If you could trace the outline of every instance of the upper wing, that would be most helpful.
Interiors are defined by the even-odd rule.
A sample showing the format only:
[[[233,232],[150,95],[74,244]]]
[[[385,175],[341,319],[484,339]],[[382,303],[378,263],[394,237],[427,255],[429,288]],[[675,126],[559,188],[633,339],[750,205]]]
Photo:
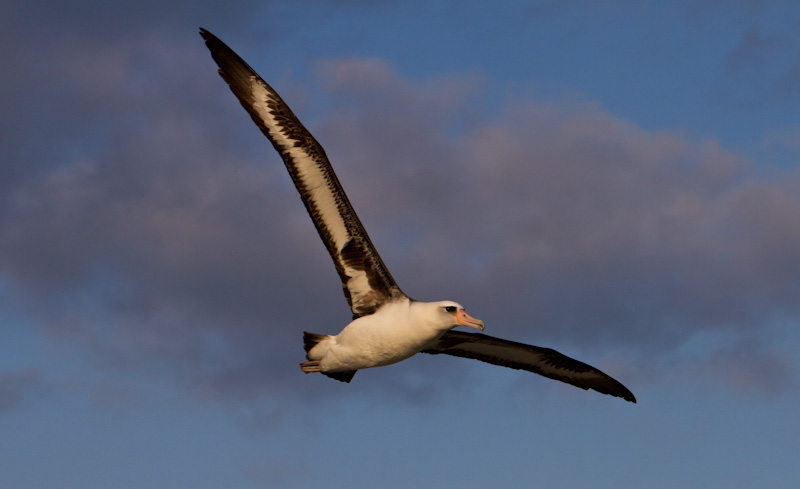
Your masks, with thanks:
[[[595,368],[566,356],[554,350],[496,338],[482,334],[447,331],[434,346],[421,352],[432,354],[445,354],[474,359],[501,366],[529,371],[585,389],[592,389],[604,394],[620,397],[631,402],[636,403],[634,395],[620,383],[606,374]]]
[[[237,54],[210,32],[201,28],[200,33],[219,68],[219,73],[256,124],[267,137],[281,156],[321,237],[331,256],[341,279],[346,297],[355,317],[371,314],[384,302],[394,296],[402,293],[374,247],[344,192],[321,146],[297,118],[277,93]]]

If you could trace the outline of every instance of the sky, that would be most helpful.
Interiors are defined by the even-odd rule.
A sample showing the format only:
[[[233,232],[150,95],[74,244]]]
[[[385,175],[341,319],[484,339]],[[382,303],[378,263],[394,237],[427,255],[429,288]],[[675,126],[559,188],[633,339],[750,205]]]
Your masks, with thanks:
[[[800,6],[788,0],[606,1],[196,1],[27,1],[0,6],[0,324],[0,487],[19,489],[400,487],[702,488],[796,488],[800,482],[800,333]],[[637,395],[637,405],[530,374],[459,358],[421,355],[391,367],[361,371],[349,385],[301,372],[303,330],[335,335],[351,318],[336,272],[278,156],[218,76],[198,31],[204,26],[232,47],[278,91],[323,146],[380,254],[403,290],[416,300],[458,300],[494,336],[555,349],[610,373]]]

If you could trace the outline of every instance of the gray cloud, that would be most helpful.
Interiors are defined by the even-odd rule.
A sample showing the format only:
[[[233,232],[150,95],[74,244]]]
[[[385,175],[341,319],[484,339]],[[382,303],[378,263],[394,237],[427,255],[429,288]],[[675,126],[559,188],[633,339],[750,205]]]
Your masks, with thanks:
[[[776,104],[796,103],[798,99],[797,83],[800,78],[800,53],[797,42],[796,28],[786,27],[800,25],[800,18],[795,11],[790,10],[781,14],[786,20],[781,29],[760,20],[771,9],[774,16],[780,10],[779,6],[766,1],[757,10],[748,26],[741,30],[739,42],[730,51],[724,60],[724,78],[718,88],[719,95],[723,96],[736,103],[754,111],[764,106],[772,107]]]
[[[317,72],[328,92],[325,112],[290,102],[324,144],[379,250],[406,292],[419,299],[455,298],[488,323],[493,334],[547,346],[604,344],[667,356],[699,330],[753,332],[773,320],[771,310],[796,318],[800,207],[797,176],[762,182],[750,175],[752,163],[711,141],[691,141],[676,133],[644,131],[584,101],[515,99],[511,94],[499,112],[481,108],[487,83],[480,74],[408,83],[380,59],[324,61]],[[110,41],[99,45],[79,39],[56,50],[47,63],[30,66],[15,87],[28,86],[19,98],[5,95],[18,137],[1,149],[0,274],[5,284],[3,303],[26,310],[50,331],[84,348],[99,366],[170,376],[202,396],[236,400],[283,393],[337,395],[332,383],[297,382],[301,330],[336,333],[349,319],[336,275],[277,157],[217,77],[199,39],[153,35],[144,39]],[[409,399],[429,401],[432,397],[427,379],[400,381]],[[289,80],[288,93],[304,91],[298,80]],[[410,380],[418,377],[421,366],[404,371]],[[376,389],[368,380],[351,389]]]
[[[431,128],[424,115],[425,99],[408,124],[417,132],[401,139],[407,148],[370,156],[386,168],[387,181],[402,183],[384,189],[381,207],[369,206],[374,214],[406,214],[390,221],[417,226],[411,232],[420,236],[406,264],[421,272],[435,265],[421,260],[438,246],[433,260],[449,260],[450,264],[470,263],[476,280],[493,285],[482,291],[507,310],[520,309],[503,298],[520,301],[519,294],[510,294],[509,281],[528,293],[526,320],[574,330],[575,337],[603,330],[639,340],[658,331],[678,336],[695,327],[741,327],[752,322],[768,322],[762,312],[774,307],[793,309],[799,211],[794,174],[777,182],[758,181],[748,161],[710,141],[692,142],[671,133],[649,133],[610,116],[597,107],[584,103],[529,102],[509,108],[506,112],[471,129],[455,140],[437,140],[423,134],[449,134],[447,127]],[[333,148],[344,147],[344,160],[360,159],[354,152],[371,147],[372,135],[390,129],[365,116],[346,133],[337,119]],[[398,110],[374,109],[392,115],[392,125],[400,125],[410,102]],[[387,241],[398,241],[408,230],[404,227]]]
[[[727,386],[744,395],[776,396],[797,388],[797,377],[792,373],[797,371],[797,363],[793,359],[790,353],[774,345],[765,346],[756,341],[742,341],[737,344],[718,351],[711,355],[707,362],[700,362],[703,367],[710,366],[714,378],[721,379]]]
[[[24,368],[13,371],[6,371],[0,372],[0,414],[10,411],[18,406],[31,396],[44,390],[45,383],[39,370],[32,368]]]

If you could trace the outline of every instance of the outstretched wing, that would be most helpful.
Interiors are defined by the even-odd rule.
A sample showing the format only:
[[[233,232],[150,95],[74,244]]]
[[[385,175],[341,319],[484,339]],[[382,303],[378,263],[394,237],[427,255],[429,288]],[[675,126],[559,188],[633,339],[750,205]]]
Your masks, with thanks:
[[[272,143],[280,155],[335,265],[342,282],[345,295],[355,318],[372,313],[386,301],[402,293],[372,244],[364,228],[352,207],[322,147],[302,124],[282,99],[242,58],[210,32],[201,28],[200,33],[219,68],[219,73],[256,124]]]
[[[444,354],[473,359],[505,367],[524,370],[567,383],[583,389],[592,389],[598,392],[622,398],[631,402],[636,403],[634,395],[623,385],[608,375],[593,367],[566,356],[554,350],[496,338],[482,334],[447,331],[434,346],[421,352],[431,354]]]

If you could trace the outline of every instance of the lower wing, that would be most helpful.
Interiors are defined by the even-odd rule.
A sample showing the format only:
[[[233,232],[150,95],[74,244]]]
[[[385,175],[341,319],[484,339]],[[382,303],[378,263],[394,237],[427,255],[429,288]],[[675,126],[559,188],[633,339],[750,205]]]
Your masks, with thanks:
[[[431,354],[443,354],[474,359],[504,367],[529,371],[549,378],[567,383],[586,390],[591,389],[601,393],[619,397],[636,404],[635,396],[622,384],[596,368],[566,356],[554,350],[501,339],[481,334],[447,331],[434,346],[421,352]]]

